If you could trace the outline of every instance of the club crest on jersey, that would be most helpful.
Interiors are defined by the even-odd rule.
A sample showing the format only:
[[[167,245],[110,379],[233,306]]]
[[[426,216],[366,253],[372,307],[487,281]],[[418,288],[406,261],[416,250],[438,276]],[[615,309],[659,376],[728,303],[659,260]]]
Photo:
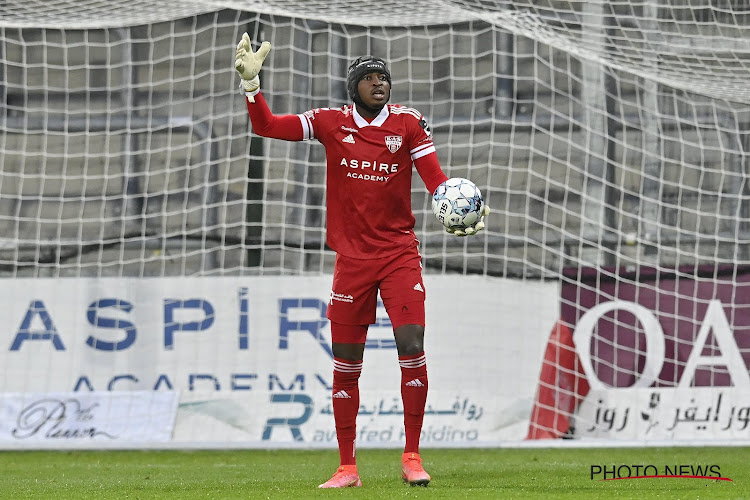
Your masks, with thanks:
[[[394,153],[398,151],[402,144],[402,136],[385,136],[385,142],[390,152]]]

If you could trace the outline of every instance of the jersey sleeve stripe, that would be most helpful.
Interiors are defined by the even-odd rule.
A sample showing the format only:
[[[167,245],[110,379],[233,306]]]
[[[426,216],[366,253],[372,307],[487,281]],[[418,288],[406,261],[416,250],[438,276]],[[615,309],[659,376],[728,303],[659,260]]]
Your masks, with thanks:
[[[416,148],[410,152],[412,160],[415,160],[431,153],[435,153],[436,149],[432,143],[430,143],[420,147]]]
[[[314,132],[311,121],[305,115],[301,114],[297,116],[299,117],[302,125],[303,133],[303,140],[307,140],[314,137]]]
[[[409,114],[413,116],[418,119],[422,119],[422,114],[417,110],[413,108],[407,107],[393,107],[391,110],[392,113],[397,114]]]
[[[434,143],[432,141],[428,141],[420,144],[416,147],[411,150],[410,151],[411,154],[417,153],[423,149],[431,147],[434,147]]]
[[[394,112],[393,114],[397,115],[402,114],[407,114],[412,116],[417,120],[418,120],[422,119],[422,115],[418,112],[415,112],[401,111],[399,112]]]

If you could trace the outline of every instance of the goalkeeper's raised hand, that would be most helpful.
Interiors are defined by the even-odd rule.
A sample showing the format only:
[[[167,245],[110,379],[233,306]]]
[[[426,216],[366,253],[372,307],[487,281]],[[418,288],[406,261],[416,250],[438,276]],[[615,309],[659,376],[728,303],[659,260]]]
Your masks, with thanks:
[[[463,229],[455,229],[447,228],[446,231],[456,236],[466,236],[473,235],[485,228],[484,218],[489,215],[491,211],[488,205],[484,204],[481,209],[480,216],[476,223]]]
[[[249,35],[245,32],[237,46],[235,57],[235,68],[241,76],[241,86],[248,95],[250,100],[259,91],[260,83],[258,75],[263,63],[271,49],[271,45],[268,41],[263,42],[257,52],[252,51]]]

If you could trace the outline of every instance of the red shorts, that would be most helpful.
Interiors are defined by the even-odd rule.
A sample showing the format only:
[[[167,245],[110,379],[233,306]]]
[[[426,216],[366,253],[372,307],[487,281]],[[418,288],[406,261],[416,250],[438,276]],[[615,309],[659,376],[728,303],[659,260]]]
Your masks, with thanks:
[[[407,324],[425,325],[424,303],[425,291],[422,275],[421,256],[416,245],[399,254],[379,259],[354,259],[337,254],[335,264],[332,289],[326,316],[333,322],[348,325],[370,325],[376,321],[376,312],[378,291],[394,328]]]

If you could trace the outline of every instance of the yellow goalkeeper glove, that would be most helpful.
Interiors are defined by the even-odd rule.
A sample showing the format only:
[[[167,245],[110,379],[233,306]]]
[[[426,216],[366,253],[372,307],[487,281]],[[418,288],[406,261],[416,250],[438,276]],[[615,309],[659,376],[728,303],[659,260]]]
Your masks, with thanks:
[[[263,42],[257,52],[252,51],[249,35],[245,32],[237,46],[235,57],[235,67],[241,77],[241,86],[245,92],[249,100],[254,103],[254,96],[259,92],[260,82],[258,75],[261,69],[263,63],[271,49],[271,45],[268,41]]]
[[[447,228],[446,230],[447,232],[456,236],[464,236],[473,235],[485,228],[484,217],[490,214],[491,211],[488,205],[484,204],[481,209],[480,216],[477,222],[473,225],[467,227],[463,229],[455,229]]]

